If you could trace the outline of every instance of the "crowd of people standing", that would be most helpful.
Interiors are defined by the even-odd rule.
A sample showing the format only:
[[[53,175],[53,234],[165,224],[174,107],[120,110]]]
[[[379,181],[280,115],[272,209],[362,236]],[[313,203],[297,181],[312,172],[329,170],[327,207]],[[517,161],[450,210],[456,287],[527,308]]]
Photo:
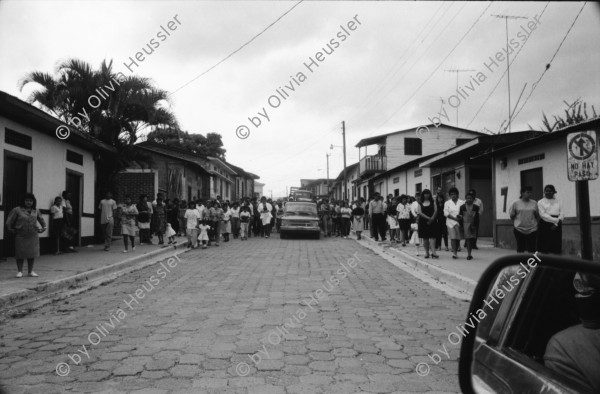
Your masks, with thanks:
[[[417,257],[422,244],[425,251],[425,258],[439,258],[436,252],[441,250],[443,239],[448,252],[448,238],[450,238],[454,258],[458,258],[457,252],[461,250],[459,242],[464,239],[468,254],[467,259],[472,260],[471,250],[476,249],[477,229],[479,225],[479,216],[483,210],[483,202],[477,198],[475,190],[470,190],[466,197],[466,201],[458,200],[458,191],[455,187],[449,190],[449,197],[448,201],[439,187],[435,195],[428,189],[416,193],[414,197],[406,195],[394,196],[390,194],[385,201],[380,193],[375,193],[368,203],[364,198],[355,199],[348,208],[344,201],[322,200],[319,209],[323,232],[327,236],[335,235],[347,238],[349,234],[351,221],[357,234],[357,239],[361,239],[361,231],[369,231],[372,238],[377,241],[386,241],[388,235],[392,244],[400,244],[404,247],[408,244],[415,244]]]
[[[248,240],[251,236],[269,238],[273,227],[278,230],[278,215],[283,209],[282,203],[263,197],[259,200],[247,198],[236,201],[222,200],[220,196],[212,200],[205,200],[194,198],[190,201],[174,199],[172,201],[165,198],[160,192],[151,203],[146,195],[140,195],[137,204],[133,203],[130,195],[125,196],[123,205],[119,207],[108,192],[106,198],[101,201],[98,208],[101,212],[101,222],[104,228],[105,240],[105,250],[110,250],[113,230],[116,221],[120,222],[124,245],[124,253],[135,249],[135,237],[139,235],[139,245],[153,244],[153,235],[158,238],[157,245],[175,244],[175,236],[186,236],[188,240],[187,247],[194,249],[198,247],[219,246],[221,242],[228,242],[232,239]]]

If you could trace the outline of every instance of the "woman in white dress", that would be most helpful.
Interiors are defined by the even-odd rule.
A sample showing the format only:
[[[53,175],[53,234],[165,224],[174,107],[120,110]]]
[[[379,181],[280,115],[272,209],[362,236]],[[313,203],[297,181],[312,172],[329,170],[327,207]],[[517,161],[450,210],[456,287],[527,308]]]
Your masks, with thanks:
[[[464,201],[458,199],[459,192],[457,188],[454,187],[449,190],[450,199],[444,203],[444,215],[446,218],[446,225],[448,229],[448,236],[451,241],[452,255],[452,259],[457,259],[457,252],[460,244],[460,240],[463,239],[463,233],[461,224],[462,218],[460,215],[460,206],[464,204]]]

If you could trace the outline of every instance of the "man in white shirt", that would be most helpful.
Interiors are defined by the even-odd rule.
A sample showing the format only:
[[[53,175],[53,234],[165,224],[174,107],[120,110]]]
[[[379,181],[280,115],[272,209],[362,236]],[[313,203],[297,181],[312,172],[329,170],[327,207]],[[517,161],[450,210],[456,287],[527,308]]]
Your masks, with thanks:
[[[260,218],[262,223],[263,235],[266,239],[270,237],[272,212],[273,208],[271,204],[267,202],[266,197],[262,197],[261,202],[258,206],[258,211],[260,214]]]
[[[101,212],[100,220],[103,232],[105,243],[104,251],[109,251],[112,239],[113,230],[114,222],[114,212],[116,211],[117,207],[116,201],[112,199],[112,195],[111,191],[106,193],[106,198],[100,201],[98,208]]]
[[[412,213],[414,217],[418,217],[418,211],[420,199],[420,192],[416,192],[414,198],[415,196],[415,200],[411,205],[411,213]]]
[[[199,218],[202,219],[204,213],[205,207],[203,204],[201,199],[198,199],[197,202],[196,206],[196,210],[197,210],[199,214]]]

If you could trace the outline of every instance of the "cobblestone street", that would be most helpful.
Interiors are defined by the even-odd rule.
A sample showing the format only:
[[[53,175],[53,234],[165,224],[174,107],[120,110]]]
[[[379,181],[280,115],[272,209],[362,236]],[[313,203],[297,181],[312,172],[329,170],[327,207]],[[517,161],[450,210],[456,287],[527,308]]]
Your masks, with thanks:
[[[104,286],[42,308],[22,318],[10,320],[0,327],[0,378],[9,393],[103,392],[184,393],[322,393],[459,392],[457,373],[458,346],[449,346],[447,336],[464,319],[468,305],[428,286],[352,240],[335,239],[313,240],[281,240],[276,236],[270,239],[234,240],[219,247],[180,253],[178,257],[124,276]],[[449,354],[436,367],[427,356],[444,344]],[[425,377],[414,372],[419,362],[427,362],[433,366]]]

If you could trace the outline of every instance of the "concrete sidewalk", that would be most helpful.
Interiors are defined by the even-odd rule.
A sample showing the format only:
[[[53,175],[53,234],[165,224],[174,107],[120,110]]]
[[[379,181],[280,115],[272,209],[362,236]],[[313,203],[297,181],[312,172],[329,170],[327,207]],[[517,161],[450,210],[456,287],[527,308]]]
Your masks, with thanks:
[[[87,282],[105,275],[126,269],[133,266],[142,261],[154,258],[158,259],[164,255],[173,254],[175,248],[182,249],[188,241],[185,237],[176,237],[176,245],[137,245],[134,252],[123,253],[123,239],[114,239],[110,251],[103,251],[104,245],[95,245],[77,248],[78,253],[66,253],[59,255],[43,255],[36,259],[33,269],[40,277],[27,277],[27,261],[24,262],[23,278],[16,278],[17,270],[15,258],[9,258],[5,261],[0,262],[0,309],[23,303],[60,290],[78,287]]]
[[[452,251],[445,251],[445,247],[436,252],[438,259],[426,258],[422,244],[419,250],[419,256],[416,256],[416,246],[408,244],[404,247],[400,244],[391,244],[389,238],[384,242],[372,240],[368,230],[362,232],[362,239],[397,259],[404,264],[412,268],[420,270],[440,282],[447,283],[471,296],[479,279],[487,267],[497,259],[504,256],[515,254],[514,250],[498,248],[493,245],[491,238],[482,238],[478,240],[478,249],[472,251],[473,260],[466,260],[467,254],[466,249],[463,245],[465,241],[461,241],[462,251],[458,252],[458,259],[452,259]]]

